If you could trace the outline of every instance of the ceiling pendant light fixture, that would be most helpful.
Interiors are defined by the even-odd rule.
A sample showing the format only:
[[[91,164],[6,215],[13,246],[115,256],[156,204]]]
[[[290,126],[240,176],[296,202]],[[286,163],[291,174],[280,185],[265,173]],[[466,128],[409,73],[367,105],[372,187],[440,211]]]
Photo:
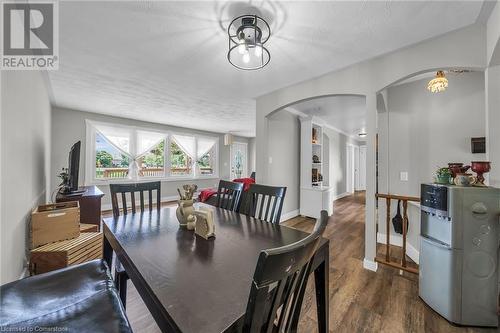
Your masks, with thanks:
[[[441,70],[436,72],[436,77],[430,81],[429,82],[427,88],[430,92],[434,93],[438,93],[444,91],[445,91],[448,86],[448,81],[445,76],[444,71]]]
[[[244,15],[236,18],[229,24],[227,32],[229,39],[229,50],[227,56],[229,62],[238,69],[247,70],[254,70],[262,68],[268,64],[270,60],[270,53],[264,45],[268,40],[270,36],[270,28],[268,23],[263,19],[256,15]]]

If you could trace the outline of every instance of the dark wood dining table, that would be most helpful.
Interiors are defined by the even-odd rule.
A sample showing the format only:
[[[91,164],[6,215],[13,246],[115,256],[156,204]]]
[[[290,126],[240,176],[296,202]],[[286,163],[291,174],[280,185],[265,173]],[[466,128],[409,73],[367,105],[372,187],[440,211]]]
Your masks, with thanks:
[[[206,205],[214,210],[215,238],[207,240],[180,226],[175,213],[175,207],[123,215],[116,218],[103,218],[104,246],[104,257],[110,267],[114,252],[121,263],[162,332],[230,332],[240,325],[244,317],[253,276],[260,251],[293,243],[307,236],[305,232],[281,225],[273,224],[231,211]],[[329,243],[327,239],[322,239],[313,259],[319,332],[328,333],[328,281]]]

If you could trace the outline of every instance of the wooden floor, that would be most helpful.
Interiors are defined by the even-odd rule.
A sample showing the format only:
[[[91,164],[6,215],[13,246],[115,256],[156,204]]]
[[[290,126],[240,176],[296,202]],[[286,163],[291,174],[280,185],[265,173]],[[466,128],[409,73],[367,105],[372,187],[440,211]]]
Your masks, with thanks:
[[[330,220],[324,236],[330,239],[330,332],[337,332],[497,332],[497,329],[464,328],[451,325],[423,303],[418,296],[418,276],[408,273],[400,274],[398,270],[380,265],[378,271],[374,272],[363,269],[362,264],[364,256],[364,193],[358,193],[336,201],[334,205],[334,213]],[[127,311],[130,321],[135,332],[158,332],[160,331],[130,281],[129,288]],[[302,311],[299,332],[317,332],[317,327],[313,280],[310,279]],[[303,217],[296,217],[283,224],[306,231],[312,231],[314,220]],[[397,248],[391,251],[396,254]],[[383,252],[383,246],[378,250]]]

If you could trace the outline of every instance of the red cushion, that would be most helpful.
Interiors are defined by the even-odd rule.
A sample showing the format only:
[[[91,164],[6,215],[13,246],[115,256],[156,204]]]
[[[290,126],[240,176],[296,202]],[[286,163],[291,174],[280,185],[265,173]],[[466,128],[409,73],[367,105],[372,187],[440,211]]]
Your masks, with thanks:
[[[205,202],[212,197],[212,196],[217,194],[217,189],[206,189],[201,191],[198,198],[200,202]]]
[[[243,183],[244,185],[243,190],[246,191],[250,188],[250,185],[255,183],[255,180],[252,178],[241,178],[237,179],[234,179],[233,182]]]

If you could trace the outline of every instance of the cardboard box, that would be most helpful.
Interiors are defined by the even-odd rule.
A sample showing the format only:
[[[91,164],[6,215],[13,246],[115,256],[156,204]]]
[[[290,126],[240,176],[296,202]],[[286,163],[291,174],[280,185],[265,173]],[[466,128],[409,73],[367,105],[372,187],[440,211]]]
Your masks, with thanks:
[[[80,228],[79,224],[80,218],[80,212],[79,203],[76,201],[72,201],[68,202],[63,202],[54,204],[40,205],[36,210],[32,212],[31,219],[31,226],[30,230],[31,236],[31,248],[33,249],[42,245],[58,241],[76,238],[80,235]]]

